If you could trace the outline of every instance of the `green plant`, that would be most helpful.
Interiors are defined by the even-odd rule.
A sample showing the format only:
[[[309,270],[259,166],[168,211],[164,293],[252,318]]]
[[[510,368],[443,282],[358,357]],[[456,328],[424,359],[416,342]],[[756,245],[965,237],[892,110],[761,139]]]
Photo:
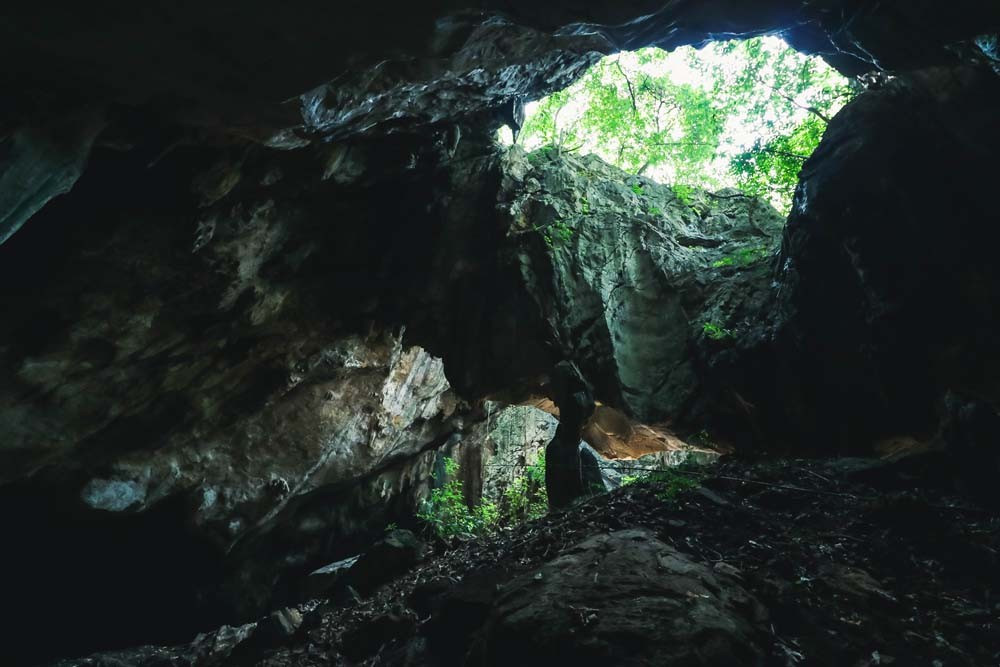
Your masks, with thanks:
[[[694,194],[694,188],[690,186],[681,184],[675,184],[672,188],[676,199],[682,204],[689,207],[693,206],[694,200],[693,196]]]
[[[547,246],[554,247],[557,242],[564,242],[569,241],[572,237],[574,230],[567,222],[561,219],[557,220],[547,225],[539,227],[534,227],[533,230],[541,234]]]
[[[391,532],[397,529],[398,529],[398,525],[394,522],[390,522],[385,526],[384,530],[386,533]]]
[[[543,449],[536,463],[527,467],[525,475],[517,477],[505,490],[502,505],[502,523],[509,525],[539,518],[545,515],[548,509],[548,500],[545,485],[545,454]]]
[[[663,211],[659,208],[657,207],[653,207],[649,209],[648,213],[652,216],[656,216],[658,217],[663,215]]]
[[[738,251],[737,256],[741,264],[745,266],[749,266],[767,257],[768,253],[768,249],[765,245],[752,248],[745,248]]]
[[[485,501],[470,510],[465,501],[462,482],[459,478],[459,464],[452,458],[444,459],[446,483],[432,491],[430,497],[424,501],[416,516],[437,535],[444,539],[459,537],[470,537],[486,534],[495,527],[498,517],[498,511],[494,503]]]
[[[732,332],[715,324],[707,321],[703,326],[703,331],[707,337],[713,340],[722,340],[731,336]]]
[[[581,200],[581,210],[582,214],[586,215],[590,214],[591,210],[589,201],[587,197],[583,196]]]
[[[734,265],[735,261],[733,257],[728,256],[712,263],[713,268],[720,268]]]
[[[635,183],[630,188],[634,194],[641,196],[643,193],[643,186],[639,183]]]
[[[668,468],[663,470],[649,471],[637,471],[638,474],[622,476],[622,486],[638,484],[648,485],[653,488],[658,499],[665,502],[673,501],[682,492],[696,488],[700,485],[701,475],[696,471],[684,468]]]
[[[553,156],[557,154],[558,150],[554,145],[544,145],[528,154],[527,158],[529,163],[533,167],[538,168],[542,163],[549,160]]]

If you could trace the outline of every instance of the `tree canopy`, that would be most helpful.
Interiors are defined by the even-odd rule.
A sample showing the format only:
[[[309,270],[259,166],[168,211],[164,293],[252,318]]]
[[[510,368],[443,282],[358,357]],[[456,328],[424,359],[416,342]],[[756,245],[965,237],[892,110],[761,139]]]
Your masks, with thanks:
[[[782,210],[788,210],[802,164],[818,145],[829,119],[852,97],[857,87],[818,58],[801,55],[775,36],[715,43],[699,50],[684,48],[669,53],[653,47],[603,58],[572,86],[528,106],[527,116],[519,139],[528,150],[550,144],[566,151],[590,152],[623,169],[669,183],[715,188],[738,187],[747,194],[765,197]]]

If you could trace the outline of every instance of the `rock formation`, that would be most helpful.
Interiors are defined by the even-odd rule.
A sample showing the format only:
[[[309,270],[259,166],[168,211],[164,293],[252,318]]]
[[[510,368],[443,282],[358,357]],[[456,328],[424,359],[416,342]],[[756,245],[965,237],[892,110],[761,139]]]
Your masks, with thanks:
[[[982,452],[990,436],[955,429],[961,414],[995,414],[998,402],[995,298],[1000,281],[991,253],[998,227],[991,191],[996,172],[1000,8],[978,0],[937,3],[760,2],[494,3],[368,4],[349,17],[336,3],[223,3],[207,8],[184,4],[156,9],[137,4],[108,15],[85,5],[52,12],[44,3],[0,10],[6,106],[0,111],[0,431],[0,506],[12,534],[10,598],[24,611],[8,652],[37,660],[122,643],[164,640],[248,617],[284,594],[288,577],[357,552],[425,492],[438,448],[457,443],[482,416],[481,398],[551,393],[563,411],[579,408],[563,439],[576,447],[595,398],[634,419],[712,433],[737,446],[821,452],[864,451],[879,437],[904,434],[932,440],[945,413],[938,439]],[[801,50],[820,54],[847,74],[879,70],[883,80],[835,117],[820,148],[807,164],[777,252],[781,221],[772,211],[735,193],[695,193],[692,199],[580,156],[501,154],[491,135],[522,103],[567,85],[601,54],[652,44],[667,47],[780,31]],[[60,592],[57,625],[68,627],[62,646],[45,645],[35,606]],[[580,369],[574,389],[560,400],[552,370],[561,362]],[[119,622],[116,639],[94,633]]]

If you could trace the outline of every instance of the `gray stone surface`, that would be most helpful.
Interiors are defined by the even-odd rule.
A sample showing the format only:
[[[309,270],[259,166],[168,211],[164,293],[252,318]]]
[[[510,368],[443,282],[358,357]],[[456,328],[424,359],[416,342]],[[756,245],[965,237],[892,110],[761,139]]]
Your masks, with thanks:
[[[515,146],[505,157],[501,208],[511,223],[511,240],[524,284],[560,354],[575,361],[594,386],[599,400],[621,406],[640,422],[682,418],[702,389],[694,347],[723,341],[706,341],[705,325],[720,327],[726,339],[739,338],[755,325],[749,317],[772,297],[768,267],[779,243],[783,219],[770,205],[733,191],[714,193],[697,190],[684,197],[667,186],[614,169],[593,155],[581,157],[542,150],[528,156]]]
[[[479,651],[484,665],[610,664],[628,666],[677,664],[690,665],[759,665],[766,637],[762,630],[767,611],[733,578],[688,558],[644,529],[631,529],[588,538],[537,570],[521,576],[506,584],[497,599]]]

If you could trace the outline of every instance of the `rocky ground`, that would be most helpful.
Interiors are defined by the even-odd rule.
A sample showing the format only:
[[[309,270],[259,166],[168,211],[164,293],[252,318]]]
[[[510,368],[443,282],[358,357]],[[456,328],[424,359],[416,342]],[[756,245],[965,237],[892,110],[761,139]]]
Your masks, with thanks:
[[[421,565],[364,598],[356,597],[340,604],[316,601],[272,615],[256,628],[249,625],[200,636],[191,646],[118,652],[61,665],[384,665],[547,664],[563,659],[580,664],[651,665],[655,664],[872,665],[988,665],[1000,661],[1000,575],[1000,518],[970,503],[952,483],[940,458],[925,455],[891,464],[858,459],[725,462],[699,473],[700,485],[669,499],[662,484],[640,483],[594,497],[573,508],[489,538],[456,545],[435,545]]]

